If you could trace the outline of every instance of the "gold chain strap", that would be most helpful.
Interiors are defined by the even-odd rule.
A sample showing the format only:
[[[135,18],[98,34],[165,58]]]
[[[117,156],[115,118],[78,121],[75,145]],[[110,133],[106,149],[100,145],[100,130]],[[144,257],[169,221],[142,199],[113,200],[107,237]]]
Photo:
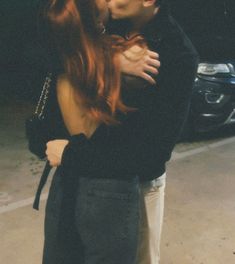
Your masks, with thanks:
[[[43,113],[44,115],[44,109],[46,104],[47,98],[48,100],[49,89],[52,78],[52,73],[49,73],[48,76],[46,76],[45,82],[44,82],[41,94],[35,110],[35,112],[34,114],[38,116],[39,119],[43,119],[44,118]]]

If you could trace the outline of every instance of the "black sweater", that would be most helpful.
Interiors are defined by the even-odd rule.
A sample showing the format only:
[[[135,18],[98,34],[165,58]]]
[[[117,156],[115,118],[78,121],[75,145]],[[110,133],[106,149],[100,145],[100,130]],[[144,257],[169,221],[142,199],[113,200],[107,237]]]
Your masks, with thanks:
[[[125,114],[118,113],[117,117],[121,122],[121,126],[107,126],[103,124],[98,128],[89,140],[82,134],[70,137],[66,129],[63,124],[62,117],[57,117],[57,126],[59,123],[60,128],[55,125],[58,134],[57,138],[68,138],[70,141],[66,147],[62,159],[62,166],[70,159],[70,164],[79,175],[86,177],[93,177],[112,178],[128,180],[138,175],[142,181],[151,180],[160,176],[165,172],[165,164],[170,158],[174,147],[178,139],[189,110],[193,84],[197,67],[198,59],[197,53],[189,40],[180,27],[172,17],[164,13],[159,12],[154,18],[144,29],[142,33],[150,49],[159,53],[161,64],[159,74],[156,78],[157,84],[153,87],[145,81],[139,78],[123,75],[122,80],[122,97],[125,104],[139,108],[136,112]],[[126,34],[119,30],[118,34]]]

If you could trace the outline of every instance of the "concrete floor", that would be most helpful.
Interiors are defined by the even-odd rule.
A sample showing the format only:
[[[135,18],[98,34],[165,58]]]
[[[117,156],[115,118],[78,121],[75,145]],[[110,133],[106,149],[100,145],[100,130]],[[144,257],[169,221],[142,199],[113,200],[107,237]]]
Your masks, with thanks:
[[[234,129],[231,133],[223,135],[214,135],[209,139],[202,139],[192,143],[181,143],[176,146],[172,159],[168,164],[168,173],[166,192],[164,223],[161,250],[161,264],[235,264],[235,134]],[[0,253],[0,264],[40,264],[41,260],[43,241],[43,226],[45,202],[47,196],[49,183],[45,189],[39,213],[32,209],[33,195],[43,167],[43,162],[39,161],[28,152],[24,132],[24,119],[32,110],[32,106],[17,102],[10,105],[0,101],[0,229],[1,242]]]

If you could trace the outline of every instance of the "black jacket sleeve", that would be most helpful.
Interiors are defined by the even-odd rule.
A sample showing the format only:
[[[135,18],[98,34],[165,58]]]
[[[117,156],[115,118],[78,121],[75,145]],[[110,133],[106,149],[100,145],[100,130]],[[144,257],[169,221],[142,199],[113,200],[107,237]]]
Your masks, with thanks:
[[[151,126],[150,132],[143,143],[140,158],[139,156],[141,165],[139,169],[144,176],[146,168],[148,170],[152,167],[152,171],[156,170],[158,165],[166,162],[170,160],[173,149],[179,137],[189,112],[193,85],[198,63],[198,58],[196,54],[192,53],[185,53],[179,57],[175,56],[175,58],[162,67],[162,78],[159,78],[158,96],[157,97],[154,104],[149,111],[151,112],[149,116],[149,122]]]

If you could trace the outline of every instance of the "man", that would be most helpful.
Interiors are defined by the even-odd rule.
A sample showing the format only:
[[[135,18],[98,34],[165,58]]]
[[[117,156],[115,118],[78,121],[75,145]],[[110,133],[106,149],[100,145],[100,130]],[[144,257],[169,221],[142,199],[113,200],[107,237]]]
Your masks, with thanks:
[[[138,264],[154,264],[159,263],[160,257],[160,241],[163,218],[165,180],[165,163],[170,159],[172,151],[177,141],[188,113],[193,83],[197,66],[197,53],[189,40],[174,19],[170,16],[168,7],[166,1],[154,0],[109,0],[108,5],[113,21],[110,26],[111,33],[115,33],[121,35],[127,39],[137,34],[141,34],[145,39],[150,49],[160,54],[161,66],[159,70],[159,74],[156,79],[156,84],[159,94],[154,121],[158,125],[157,140],[153,151],[155,158],[151,160],[151,153],[146,159],[146,170],[139,176],[143,178],[142,193],[142,202],[139,245],[138,256]],[[149,169],[151,166],[153,169],[151,174]],[[121,27],[119,23],[123,23]]]

